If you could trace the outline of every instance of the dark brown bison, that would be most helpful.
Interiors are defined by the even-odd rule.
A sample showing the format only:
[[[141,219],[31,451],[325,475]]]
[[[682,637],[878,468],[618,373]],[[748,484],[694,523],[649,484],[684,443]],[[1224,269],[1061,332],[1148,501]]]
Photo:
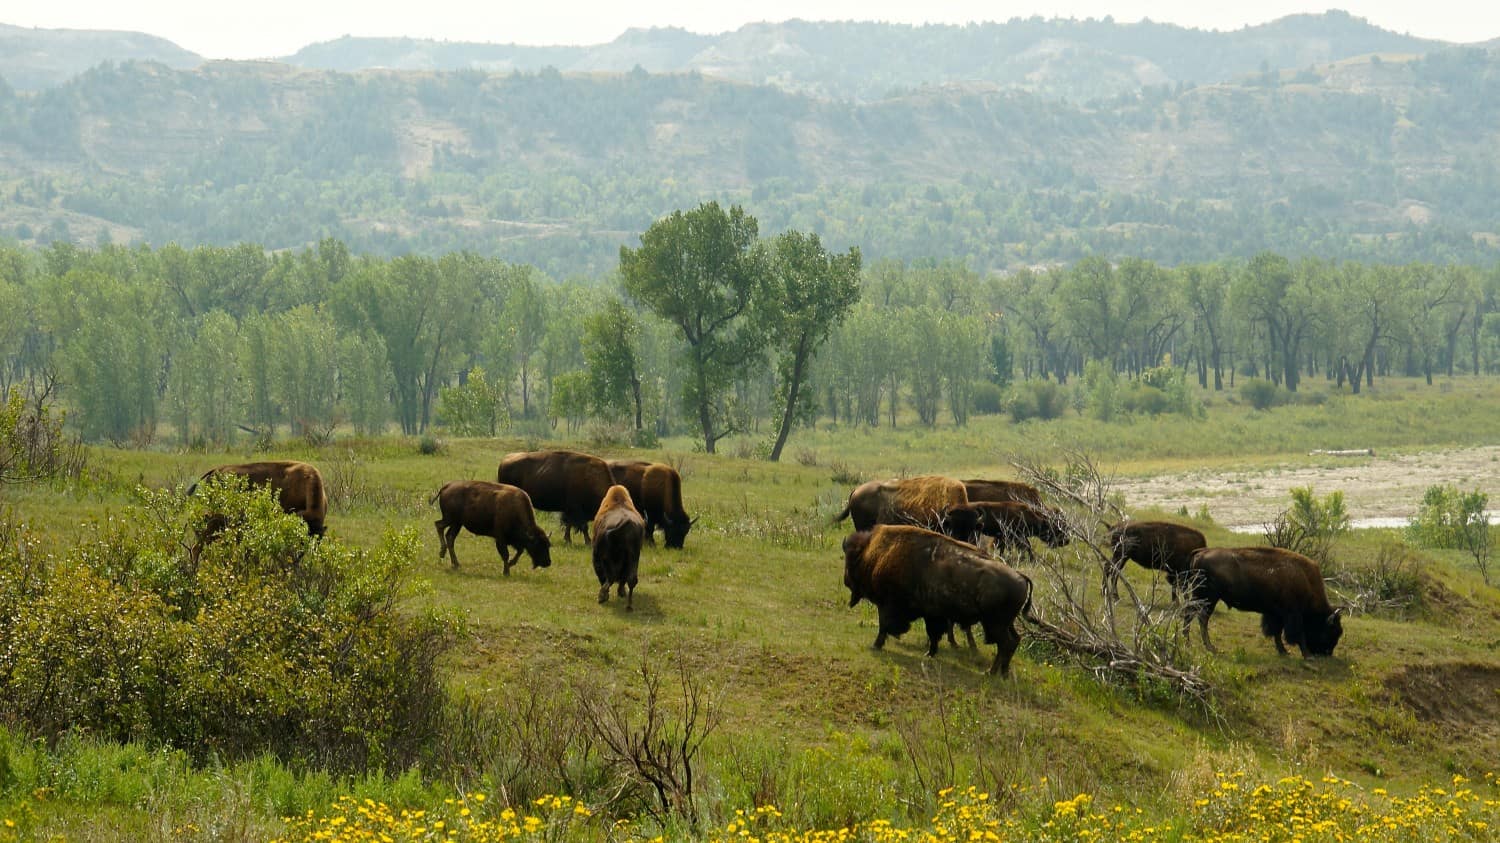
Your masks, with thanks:
[[[454,548],[455,539],[462,528],[476,535],[492,537],[503,563],[503,575],[508,576],[512,567],[518,562],[523,550],[530,556],[534,568],[550,567],[550,542],[546,533],[537,525],[530,499],[525,492],[513,486],[476,480],[446,482],[430,500],[439,504],[442,517],[434,522],[440,541],[439,559],[447,556],[453,568],[459,567]],[[508,547],[515,547],[514,557],[508,555]]]
[[[1340,617],[1343,611],[1329,605],[1319,564],[1305,556],[1286,549],[1265,546],[1236,548],[1206,548],[1194,552],[1184,587],[1188,597],[1184,611],[1184,634],[1188,633],[1192,617],[1198,617],[1204,646],[1213,651],[1208,634],[1208,621],[1219,600],[1231,608],[1260,613],[1262,633],[1272,638],[1279,653],[1288,654],[1282,639],[1298,646],[1303,657],[1331,655],[1343,632]]]
[[[1015,481],[972,479],[963,481],[969,502],[997,502],[1016,501],[1041,506],[1043,501],[1037,489],[1023,482]]]
[[[970,503],[962,482],[942,476],[930,475],[910,478],[866,482],[852,491],[845,507],[835,518],[835,523],[851,517],[855,531],[866,531],[878,524],[897,524],[916,525],[935,529],[939,528],[948,509]]]
[[[1164,570],[1173,601],[1178,600],[1179,584],[1190,566],[1193,553],[1207,546],[1203,533],[1193,528],[1164,521],[1125,521],[1112,526],[1106,536],[1111,550],[1111,558],[1104,571],[1104,595],[1111,600],[1118,600],[1118,582],[1126,560],[1133,560],[1147,569]]]
[[[618,595],[627,597],[627,612],[633,609],[633,591],[637,584],[639,559],[645,535],[644,520],[634,506],[627,489],[620,485],[613,485],[607,490],[593,521],[592,556],[594,569],[600,584],[598,602],[603,603],[608,600],[610,586],[618,583]]]
[[[555,450],[513,453],[501,460],[497,473],[497,482],[518,487],[528,494],[534,509],[559,513],[564,529],[564,541],[570,543],[572,530],[577,529],[589,540],[589,524],[612,482],[608,465],[598,457],[571,451]]]
[[[1015,501],[981,501],[950,508],[945,515],[942,533],[977,544],[980,536],[991,537],[1001,552],[1014,548],[1023,551],[1029,559],[1035,561],[1030,539],[1034,537],[1055,548],[1069,544],[1070,538],[1065,517],[1061,511],[1051,507]]]
[[[193,494],[198,484],[219,476],[232,475],[244,477],[251,487],[268,486],[276,490],[279,504],[284,512],[301,517],[306,523],[310,535],[321,538],[326,532],[325,521],[328,503],[322,479],[317,469],[307,463],[298,461],[264,461],[218,466],[204,473],[188,490],[188,494]],[[217,516],[206,532],[218,532],[212,527],[215,520],[222,522],[222,516]]]
[[[665,547],[677,549],[684,546],[686,536],[696,521],[688,516],[683,507],[681,492],[681,478],[678,472],[669,465],[638,460],[611,460],[607,462],[614,483],[625,487],[645,520],[646,541],[654,545],[654,534],[658,525],[662,527]]]
[[[850,607],[866,598],[877,606],[880,628],[873,647],[882,648],[888,635],[902,636],[918,618],[924,621],[929,644],[927,654],[933,656],[943,635],[951,632],[952,624],[982,626],[986,642],[996,644],[996,656],[988,672],[1008,675],[1010,661],[1021,640],[1013,624],[1018,614],[1029,610],[1031,580],[1006,565],[985,558],[976,547],[916,526],[878,525],[870,530],[853,533],[844,540],[845,584],[850,591]]]

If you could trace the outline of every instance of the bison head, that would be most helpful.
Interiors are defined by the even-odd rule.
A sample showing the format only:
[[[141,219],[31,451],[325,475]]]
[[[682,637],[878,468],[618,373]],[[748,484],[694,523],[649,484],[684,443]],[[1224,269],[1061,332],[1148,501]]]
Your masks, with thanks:
[[[864,598],[859,583],[861,578],[857,574],[863,564],[863,556],[870,540],[870,531],[859,531],[851,534],[843,540],[842,547],[845,557],[844,583],[850,592],[850,608],[856,605]]]
[[[1061,511],[1050,507],[1037,507],[1040,514],[1040,525],[1036,536],[1050,547],[1056,548],[1069,544],[1071,539],[1067,526],[1066,518]]]
[[[664,521],[663,525],[664,541],[665,547],[673,549],[680,549],[684,547],[685,539],[697,519],[689,519],[685,517],[675,518],[668,516]]]
[[[538,527],[532,535],[526,550],[532,562],[533,568],[545,568],[551,566],[550,551],[550,540],[545,532]]]
[[[1344,609],[1340,608],[1323,618],[1312,616],[1306,618],[1304,634],[1308,654],[1320,656],[1331,656],[1343,633],[1341,618]]]

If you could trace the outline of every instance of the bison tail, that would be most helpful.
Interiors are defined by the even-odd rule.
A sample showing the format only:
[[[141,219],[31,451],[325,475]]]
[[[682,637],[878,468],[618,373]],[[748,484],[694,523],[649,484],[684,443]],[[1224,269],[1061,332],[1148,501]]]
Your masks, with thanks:
[[[1032,612],[1032,598],[1034,587],[1032,579],[1018,570],[1016,573],[1026,582],[1027,590],[1026,597],[1021,610],[1023,617],[1034,623],[1039,622]]]
[[[846,503],[846,505],[839,514],[834,517],[832,523],[836,524],[841,522],[850,516],[851,512],[851,504]]]

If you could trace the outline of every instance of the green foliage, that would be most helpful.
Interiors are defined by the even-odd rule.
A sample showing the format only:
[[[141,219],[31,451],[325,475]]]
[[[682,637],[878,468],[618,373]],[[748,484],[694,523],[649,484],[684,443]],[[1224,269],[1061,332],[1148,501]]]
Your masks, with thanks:
[[[1488,584],[1488,569],[1494,531],[1488,520],[1488,495],[1477,489],[1465,493],[1450,485],[1434,485],[1426,490],[1416,516],[1408,528],[1408,535],[1418,544],[1426,547],[1463,550],[1471,554],[1478,569]]]
[[[1334,561],[1331,552],[1334,541],[1349,532],[1350,522],[1342,491],[1335,491],[1320,500],[1316,497],[1312,486],[1290,488],[1292,506],[1281,513],[1267,529],[1266,536],[1268,544],[1298,552],[1311,558],[1328,570]]]
[[[1068,405],[1066,392],[1058,383],[1049,380],[1031,379],[1019,383],[1013,387],[1006,407],[1013,420],[1019,422],[1031,419],[1050,420],[1060,418]]]
[[[573,433],[579,429],[587,415],[591,400],[589,388],[589,376],[587,372],[575,371],[560,375],[553,379],[549,409],[549,416],[556,420],[566,420],[568,432]]]
[[[475,367],[469,371],[464,384],[441,388],[439,392],[438,411],[439,418],[457,435],[467,437],[488,436],[492,437],[509,427],[509,417],[503,405],[503,391],[499,385],[490,383],[483,368]]]
[[[141,490],[141,502],[129,517],[102,522],[64,560],[44,562],[24,533],[0,547],[0,706],[4,717],[46,737],[78,729],[116,740],[142,740],[181,747],[201,757],[242,758],[266,752],[343,769],[401,769],[413,762],[434,731],[443,697],[436,661],[451,641],[452,623],[439,617],[398,612],[419,541],[413,531],[389,534],[373,549],[355,550],[332,540],[312,540],[300,518],[284,514],[267,490],[250,492],[211,482],[191,497]],[[228,525],[215,539],[191,548],[181,541],[185,530],[201,528],[213,512]]]
[[[1002,387],[990,382],[978,382],[973,385],[972,404],[974,412],[987,415],[997,414],[1004,411],[1005,392]]]
[[[640,323],[621,300],[610,298],[604,306],[585,321],[582,351],[589,379],[588,390],[594,412],[604,419],[618,419],[633,415],[636,431],[643,428],[642,386],[639,343],[641,331]]]
[[[1252,378],[1242,381],[1239,387],[1240,398],[1257,410],[1266,410],[1284,402],[1282,390],[1275,384],[1267,380]]]
[[[1086,403],[1088,413],[1091,417],[1103,422],[1110,422],[1123,407],[1121,403],[1119,379],[1113,368],[1102,361],[1092,360],[1086,364],[1084,374],[1084,388],[1087,394]]]
[[[79,444],[65,433],[63,416],[54,415],[49,389],[32,399],[25,398],[20,387],[13,387],[0,405],[0,485],[79,475],[85,464],[85,454]]]

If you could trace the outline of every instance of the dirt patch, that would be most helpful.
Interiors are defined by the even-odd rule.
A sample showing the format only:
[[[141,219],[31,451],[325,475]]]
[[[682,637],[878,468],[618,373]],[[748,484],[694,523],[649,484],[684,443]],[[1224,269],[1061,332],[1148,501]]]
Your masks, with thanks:
[[[1500,721],[1500,666],[1475,663],[1447,663],[1407,668],[1385,680],[1386,687],[1423,722],[1443,727],[1468,730],[1478,728],[1493,729]]]
[[[1290,504],[1289,489],[1311,485],[1319,496],[1342,490],[1351,519],[1408,518],[1414,515],[1426,489],[1435,484],[1451,484],[1467,490],[1477,487],[1495,499],[1500,491],[1500,445],[1446,451],[1350,458],[1306,457],[1305,461],[1262,469],[1237,471],[1197,470],[1148,478],[1125,478],[1115,484],[1131,507],[1152,507],[1171,512],[1183,507],[1195,514],[1205,505],[1216,522],[1234,527],[1260,527]]]

